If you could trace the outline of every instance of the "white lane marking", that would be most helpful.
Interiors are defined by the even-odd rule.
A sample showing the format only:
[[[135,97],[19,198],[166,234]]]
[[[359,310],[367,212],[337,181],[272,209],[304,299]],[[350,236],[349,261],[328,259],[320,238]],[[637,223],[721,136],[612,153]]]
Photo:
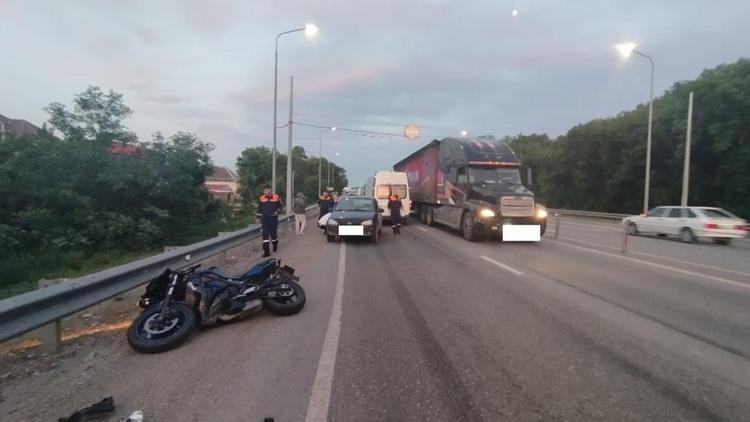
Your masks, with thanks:
[[[694,262],[686,261],[682,260],[649,253],[628,250],[628,254],[634,254],[651,257],[663,260],[694,266],[700,267],[713,270],[736,274],[741,276],[750,277],[750,273],[727,269]],[[559,239],[570,241],[600,248],[605,248],[618,250],[619,248],[604,245],[575,239],[566,237],[559,237]]]
[[[495,265],[519,276],[525,275],[523,273],[523,272],[517,270],[509,266],[486,256],[481,256],[482,259]]]
[[[424,231],[424,232],[428,232],[428,229],[425,228],[421,226],[417,226],[418,229]]]
[[[693,276],[716,281],[745,289],[750,289],[750,284],[735,281],[723,278],[678,268],[670,266],[624,256],[620,255],[579,246],[553,240],[549,240],[547,241],[564,246],[578,249],[593,253],[604,255],[649,266],[672,271]]]
[[[346,243],[341,242],[336,285],[333,304],[313,386],[305,420],[309,422],[317,422],[327,420],[332,388],[341,324],[343,290],[344,286],[346,251]]]

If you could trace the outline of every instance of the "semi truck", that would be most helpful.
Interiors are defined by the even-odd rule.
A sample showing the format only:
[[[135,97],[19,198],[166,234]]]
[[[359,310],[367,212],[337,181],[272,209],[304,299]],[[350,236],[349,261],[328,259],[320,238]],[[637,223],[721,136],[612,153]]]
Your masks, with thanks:
[[[441,224],[462,232],[465,239],[472,241],[482,237],[494,236],[502,240],[517,240],[516,233],[536,232],[537,241],[544,233],[547,225],[547,212],[545,207],[535,202],[534,194],[523,185],[520,173],[521,162],[505,142],[491,138],[465,138],[434,140],[394,165],[394,170],[407,173],[413,208],[420,220],[427,225]]]

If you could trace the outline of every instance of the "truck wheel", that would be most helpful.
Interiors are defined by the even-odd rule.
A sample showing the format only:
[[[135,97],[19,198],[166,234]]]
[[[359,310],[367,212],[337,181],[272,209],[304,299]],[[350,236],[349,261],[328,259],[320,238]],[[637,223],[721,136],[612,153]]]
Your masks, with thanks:
[[[472,241],[476,240],[476,232],[475,227],[472,216],[469,212],[464,212],[461,223],[463,237],[468,241]]]
[[[426,207],[425,208],[425,223],[429,226],[434,226],[435,222],[434,221],[434,211],[432,207],[428,206]]]
[[[422,205],[418,206],[418,215],[419,219],[422,223],[426,223],[426,206],[420,206]]]
[[[547,222],[546,219],[541,223],[540,228],[540,237],[545,235],[546,230],[547,226]]]

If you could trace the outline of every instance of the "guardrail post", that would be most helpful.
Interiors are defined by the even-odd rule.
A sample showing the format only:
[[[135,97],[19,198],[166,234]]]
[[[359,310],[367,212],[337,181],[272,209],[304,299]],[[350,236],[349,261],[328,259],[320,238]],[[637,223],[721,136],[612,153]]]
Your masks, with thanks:
[[[555,234],[554,238],[556,239],[559,237],[560,219],[560,214],[557,212],[555,212]]]
[[[53,354],[58,353],[61,349],[62,342],[61,327],[61,321],[58,319],[39,328],[37,332],[41,344],[40,349],[45,353]],[[47,280],[43,279],[38,281],[38,288],[43,288],[58,284],[65,279],[59,279]]]
[[[624,233],[622,249],[622,253],[626,253],[628,250],[628,237],[629,239],[628,233],[628,229],[627,224],[623,224],[624,229]]]

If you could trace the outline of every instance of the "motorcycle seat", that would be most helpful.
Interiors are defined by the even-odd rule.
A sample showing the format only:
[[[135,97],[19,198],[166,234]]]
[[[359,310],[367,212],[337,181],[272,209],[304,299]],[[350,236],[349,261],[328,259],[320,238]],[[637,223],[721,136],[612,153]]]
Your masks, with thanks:
[[[273,264],[269,259],[253,266],[249,270],[242,274],[234,275],[226,273],[222,268],[215,266],[208,268],[208,271],[220,277],[227,279],[244,281],[248,280],[265,279],[270,274]]]

